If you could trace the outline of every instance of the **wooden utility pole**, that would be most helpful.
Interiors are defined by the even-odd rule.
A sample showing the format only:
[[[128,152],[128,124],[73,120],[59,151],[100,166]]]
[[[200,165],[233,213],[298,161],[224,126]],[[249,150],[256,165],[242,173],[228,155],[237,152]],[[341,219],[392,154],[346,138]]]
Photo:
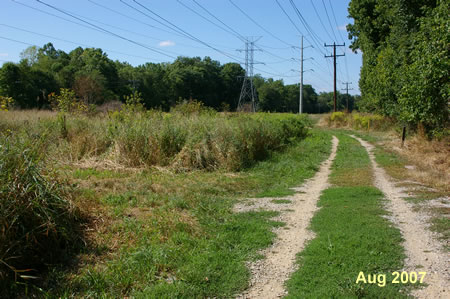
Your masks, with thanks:
[[[328,58],[333,57],[334,67],[334,112],[338,111],[335,109],[337,108],[336,103],[337,94],[336,87],[336,82],[337,78],[336,73],[336,64],[337,66],[336,58],[341,56],[345,56],[345,52],[344,54],[336,55],[336,47],[340,47],[345,46],[345,43],[341,45],[336,45],[335,41],[332,45],[330,45],[324,44],[325,47],[333,47],[333,55],[325,55],[325,58]]]

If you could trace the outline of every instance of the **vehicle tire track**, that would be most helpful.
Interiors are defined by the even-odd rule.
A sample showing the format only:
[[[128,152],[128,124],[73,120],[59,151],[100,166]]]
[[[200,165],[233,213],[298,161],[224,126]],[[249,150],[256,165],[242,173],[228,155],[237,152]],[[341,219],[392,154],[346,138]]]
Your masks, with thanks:
[[[388,200],[386,204],[386,209],[392,213],[391,220],[400,230],[404,239],[403,245],[405,249],[407,257],[405,264],[405,271],[410,272],[426,271],[427,274],[424,282],[428,285],[421,289],[413,291],[413,295],[419,298],[450,298],[450,259],[449,255],[441,251],[442,246],[438,241],[434,239],[432,233],[425,228],[424,217],[413,210],[413,206],[404,200],[405,195],[402,189],[395,186],[392,179],[376,162],[373,152],[374,146],[358,137],[350,135],[361,143],[366,149],[369,155],[374,171],[375,179],[375,186],[382,191]]]
[[[328,159],[322,163],[319,170],[312,179],[308,180],[302,187],[294,189],[299,192],[290,197],[291,203],[287,204],[274,204],[271,202],[274,198],[251,199],[253,206],[242,204],[235,206],[235,211],[242,212],[261,209],[266,210],[281,210],[281,214],[275,219],[286,223],[285,227],[274,230],[277,236],[275,243],[271,247],[264,250],[261,253],[265,258],[249,264],[252,275],[250,286],[244,293],[238,296],[238,298],[278,298],[287,294],[284,285],[285,282],[296,269],[296,254],[302,250],[305,246],[307,241],[313,238],[314,234],[308,228],[311,219],[317,209],[316,204],[323,190],[328,187],[328,178],[330,174],[332,162],[335,159],[339,140],[333,135],[332,144],[332,150]]]

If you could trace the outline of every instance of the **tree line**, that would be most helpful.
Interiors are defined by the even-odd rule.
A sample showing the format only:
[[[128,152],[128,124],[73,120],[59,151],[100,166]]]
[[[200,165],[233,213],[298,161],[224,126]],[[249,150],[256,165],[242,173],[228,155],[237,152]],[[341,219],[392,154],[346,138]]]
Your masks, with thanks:
[[[354,51],[361,50],[363,55],[363,62],[359,84],[362,98],[360,106],[363,110],[375,112],[396,118],[413,127],[423,127],[430,136],[438,136],[443,134],[449,123],[450,77],[450,26],[449,11],[450,1],[443,0],[351,0],[349,6],[349,14],[354,20],[354,24],[348,25],[349,37],[353,39],[351,47]]]
[[[129,95],[139,91],[146,109],[155,108],[167,110],[181,100],[195,99],[214,109],[232,111],[236,110],[245,70],[238,63],[226,63],[222,65],[208,57],[179,57],[171,63],[147,63],[137,66],[124,62],[110,60],[106,53],[97,48],[76,48],[68,53],[57,49],[49,42],[42,47],[32,46],[22,51],[20,63],[4,63],[0,70],[0,95],[14,98],[16,108],[27,109],[34,108],[43,109],[50,108],[49,95],[58,94],[61,88],[73,90],[78,98],[86,104],[100,105],[110,101],[123,101]],[[299,94],[299,84],[287,85],[281,80],[266,79],[258,75],[253,78],[259,100],[258,107],[260,111],[283,112],[298,112]],[[321,113],[330,111],[332,107],[332,93],[317,93],[311,85],[304,85],[304,113]],[[356,97],[339,94],[338,101],[341,109],[345,108],[348,99],[352,109]]]

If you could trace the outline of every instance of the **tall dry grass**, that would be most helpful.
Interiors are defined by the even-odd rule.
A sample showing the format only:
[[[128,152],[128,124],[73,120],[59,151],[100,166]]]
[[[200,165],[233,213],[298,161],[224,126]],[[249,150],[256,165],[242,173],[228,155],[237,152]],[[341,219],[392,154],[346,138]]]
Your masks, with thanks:
[[[220,114],[208,109],[201,108],[197,110],[176,109],[171,113],[164,113],[160,111],[147,111],[139,112],[123,110],[91,117],[79,115],[50,114],[39,119],[38,113],[26,112],[18,112],[19,116],[10,116],[0,119],[0,126],[3,131],[9,130],[13,135],[22,132],[31,140],[38,138],[44,139],[43,150],[49,153],[53,161],[60,163],[72,163],[87,160],[130,167],[164,166],[180,171],[195,169],[217,169],[221,168],[233,171],[240,170],[268,157],[271,152],[281,150],[293,142],[306,136],[309,123],[306,117],[294,115],[268,114],[258,114],[252,115],[241,113]],[[26,116],[31,117],[27,122]]]
[[[26,135],[21,133],[15,134],[9,132],[0,135],[0,287],[4,296],[8,296],[8,292],[18,283],[28,280],[37,278],[41,273],[45,265],[57,262],[77,243],[79,214],[73,207],[69,198],[69,193],[65,186],[45,164],[43,158],[45,154],[42,150],[43,143],[36,139],[31,139]]]

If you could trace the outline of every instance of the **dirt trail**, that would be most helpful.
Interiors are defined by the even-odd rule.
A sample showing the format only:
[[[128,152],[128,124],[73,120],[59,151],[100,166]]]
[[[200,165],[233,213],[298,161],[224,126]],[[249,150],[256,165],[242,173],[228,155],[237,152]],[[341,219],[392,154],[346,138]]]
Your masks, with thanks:
[[[414,291],[413,295],[419,298],[450,298],[450,256],[442,251],[442,247],[440,243],[433,238],[433,234],[425,228],[427,225],[427,217],[420,213],[413,211],[413,206],[404,200],[405,194],[402,193],[403,189],[396,187],[391,179],[384,170],[377,165],[373,152],[374,147],[369,143],[352,135],[350,136],[356,139],[365,147],[369,154],[375,174],[375,186],[383,192],[388,200],[385,208],[393,214],[390,218],[393,223],[400,229],[405,240],[403,244],[406,252],[407,258],[405,262],[405,271],[412,272],[426,271],[425,283],[428,283],[427,287]]]
[[[236,206],[234,211],[241,212],[260,209],[269,210],[277,210],[281,211],[280,216],[274,219],[286,223],[285,227],[276,229],[277,238],[274,244],[269,248],[260,253],[266,258],[248,264],[252,273],[251,286],[245,293],[239,296],[239,298],[277,298],[287,294],[283,283],[289,278],[290,274],[296,270],[295,264],[296,254],[304,248],[306,241],[312,239],[314,235],[307,228],[313,215],[317,208],[316,203],[320,196],[322,191],[328,187],[328,178],[331,171],[331,164],[335,158],[338,144],[338,139],[333,135],[331,156],[321,165],[319,170],[313,178],[309,180],[300,188],[295,188],[299,193],[287,198],[281,198],[291,200],[291,203],[285,204],[276,204],[271,201],[277,198],[259,198],[250,200],[251,205],[245,203]]]

